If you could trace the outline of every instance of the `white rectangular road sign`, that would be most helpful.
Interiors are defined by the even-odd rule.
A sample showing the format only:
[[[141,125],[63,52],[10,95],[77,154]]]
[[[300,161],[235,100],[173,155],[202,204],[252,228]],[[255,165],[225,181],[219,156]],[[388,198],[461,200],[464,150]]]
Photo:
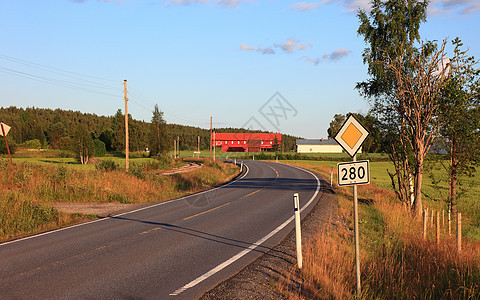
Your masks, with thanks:
[[[354,185],[365,184],[369,184],[370,180],[369,167],[369,160],[360,161],[344,163],[340,163],[337,165],[338,169],[338,185],[341,186]]]

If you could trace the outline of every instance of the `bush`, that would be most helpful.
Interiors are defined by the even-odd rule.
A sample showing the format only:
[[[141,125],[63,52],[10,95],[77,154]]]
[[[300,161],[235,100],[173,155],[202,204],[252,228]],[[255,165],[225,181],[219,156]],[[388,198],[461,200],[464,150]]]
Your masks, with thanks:
[[[41,142],[37,139],[33,139],[33,140],[26,141],[25,144],[28,150],[29,149],[41,149],[42,147],[42,146]]]
[[[72,148],[73,141],[72,140],[70,137],[63,137],[59,139],[58,146],[57,144],[58,149],[65,150],[71,150]]]
[[[13,139],[9,136],[7,134],[7,139],[10,152],[13,155],[15,153],[17,146]],[[0,154],[8,154],[8,153],[4,138],[2,137],[0,137]]]
[[[97,170],[108,171],[113,171],[117,169],[118,167],[118,165],[112,160],[104,160],[95,166]]]
[[[98,157],[102,157],[105,156],[106,152],[106,148],[105,143],[99,140],[100,139],[96,139],[93,141],[94,145],[94,156]]]
[[[8,194],[2,202],[0,202],[0,237],[6,237],[18,235],[19,233],[30,232],[47,224],[58,222],[59,215],[56,209],[38,204],[35,203],[31,200],[24,200],[19,198],[18,195],[12,194]]]

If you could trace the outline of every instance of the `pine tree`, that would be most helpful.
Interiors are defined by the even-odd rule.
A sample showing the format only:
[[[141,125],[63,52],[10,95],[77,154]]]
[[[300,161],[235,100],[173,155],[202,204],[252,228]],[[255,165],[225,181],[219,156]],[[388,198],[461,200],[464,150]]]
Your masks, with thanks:
[[[159,111],[158,105],[155,105],[152,118],[150,127],[149,142],[149,148],[151,155],[157,155],[161,153],[166,152],[168,148],[167,143],[166,127],[166,123],[163,117],[163,112]]]

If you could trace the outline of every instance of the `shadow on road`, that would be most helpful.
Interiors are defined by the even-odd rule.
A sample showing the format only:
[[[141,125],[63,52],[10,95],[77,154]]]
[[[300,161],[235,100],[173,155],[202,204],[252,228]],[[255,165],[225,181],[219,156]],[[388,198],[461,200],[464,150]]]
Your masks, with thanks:
[[[239,248],[243,250],[255,245],[254,243],[242,241],[230,238],[212,234],[176,225],[165,223],[154,222],[135,219],[127,218],[119,216],[114,216],[110,219],[115,219],[120,220],[137,222],[157,226],[163,229],[199,238],[203,239],[217,243],[235,247]],[[292,258],[295,257],[284,252],[278,251],[271,248],[260,245],[257,244],[255,249],[250,250],[252,251],[283,259],[283,260],[288,261],[278,254],[282,254]]]

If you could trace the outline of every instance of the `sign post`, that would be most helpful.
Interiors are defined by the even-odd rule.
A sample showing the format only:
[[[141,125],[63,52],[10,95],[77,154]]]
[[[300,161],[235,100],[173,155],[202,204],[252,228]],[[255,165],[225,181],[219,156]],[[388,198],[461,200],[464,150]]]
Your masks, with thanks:
[[[13,166],[13,163],[10,150],[8,144],[8,142],[6,136],[10,130],[11,127],[3,123],[0,123],[0,125],[1,129],[0,134],[5,137],[4,138],[6,145],[7,151],[9,155],[11,166]]]
[[[337,165],[338,169],[338,186],[353,185],[354,211],[355,250],[356,270],[357,294],[361,295],[361,283],[360,260],[358,213],[358,205],[357,184],[369,184],[369,161],[361,161],[357,162],[356,154],[367,137],[369,133],[358,121],[353,115],[350,115],[342,126],[340,130],[335,137],[335,139],[352,158],[352,163],[341,163]]]

